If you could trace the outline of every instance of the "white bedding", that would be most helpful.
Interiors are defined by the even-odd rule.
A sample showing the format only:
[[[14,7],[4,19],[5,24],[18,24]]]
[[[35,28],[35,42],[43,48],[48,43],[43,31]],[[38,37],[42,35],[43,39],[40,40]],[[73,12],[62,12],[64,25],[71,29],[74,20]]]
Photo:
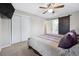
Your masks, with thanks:
[[[79,56],[79,43],[77,44],[71,48],[70,47],[68,54],[67,51],[65,55],[68,56]]]
[[[63,36],[59,35],[55,37],[56,36],[52,37],[54,36],[51,37],[51,35],[42,35],[40,36],[35,36],[31,37],[29,41],[29,45],[40,53],[41,55],[46,56],[79,56],[79,43],[72,47],[73,48],[67,49],[63,49],[58,47],[58,45],[60,41]]]
[[[41,37],[36,36],[32,37],[29,41],[29,45],[40,53],[41,55],[46,56],[59,56],[63,54],[64,54],[64,49],[58,47],[59,42],[61,38],[52,38],[54,39],[52,40],[46,39],[44,36],[43,38]],[[56,40],[57,39],[57,42],[53,41],[54,40]]]

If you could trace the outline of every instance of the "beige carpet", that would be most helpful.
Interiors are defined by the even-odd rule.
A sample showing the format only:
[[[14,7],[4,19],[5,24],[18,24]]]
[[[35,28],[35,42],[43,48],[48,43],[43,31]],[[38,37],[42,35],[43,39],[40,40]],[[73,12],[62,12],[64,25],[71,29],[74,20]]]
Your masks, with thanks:
[[[19,42],[21,43],[14,44],[8,47],[2,49],[0,53],[1,56],[38,56],[37,53],[36,55],[32,49],[28,49],[28,47],[26,43],[27,42]]]

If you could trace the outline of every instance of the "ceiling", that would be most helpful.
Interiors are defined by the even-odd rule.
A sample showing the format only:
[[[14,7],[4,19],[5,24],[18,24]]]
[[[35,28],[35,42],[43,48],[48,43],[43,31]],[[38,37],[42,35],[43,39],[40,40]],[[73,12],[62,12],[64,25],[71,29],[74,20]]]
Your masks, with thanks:
[[[18,10],[30,13],[44,18],[54,18],[62,15],[74,13],[73,12],[79,11],[79,3],[62,3],[64,4],[64,8],[56,9],[54,14],[50,13],[47,12],[46,14],[42,14],[44,11],[44,9],[40,9],[39,6],[46,5],[43,3],[13,3],[14,8]]]

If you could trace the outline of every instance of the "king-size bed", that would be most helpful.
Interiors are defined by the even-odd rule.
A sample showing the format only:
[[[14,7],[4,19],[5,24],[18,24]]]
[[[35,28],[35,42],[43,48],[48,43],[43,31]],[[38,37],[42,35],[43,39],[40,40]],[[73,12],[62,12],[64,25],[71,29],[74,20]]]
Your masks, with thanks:
[[[42,55],[49,56],[54,56],[61,55],[61,54],[63,51],[63,49],[59,47],[58,46],[59,42],[63,36],[64,35],[55,35],[48,34],[44,35],[34,36],[29,39],[29,46],[36,50],[37,51]]]
[[[30,38],[29,39],[29,46],[35,50],[35,51],[40,52],[38,53],[44,56],[59,56],[72,55],[76,55],[74,52],[73,54],[73,50],[76,51],[74,49],[76,48],[72,47],[71,49],[65,49],[58,47],[59,44],[61,39],[62,39],[64,35],[60,35],[50,34],[46,34],[44,35],[34,36]],[[78,52],[77,52],[79,47],[76,49],[77,55],[78,55],[79,55],[78,53],[79,53],[79,52]],[[79,45],[79,44],[77,45],[78,47]]]

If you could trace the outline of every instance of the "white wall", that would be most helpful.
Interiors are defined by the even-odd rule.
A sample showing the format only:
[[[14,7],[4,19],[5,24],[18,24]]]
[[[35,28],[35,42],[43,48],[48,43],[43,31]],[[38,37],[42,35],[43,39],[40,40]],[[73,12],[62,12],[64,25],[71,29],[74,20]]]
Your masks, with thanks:
[[[32,16],[31,25],[32,29],[31,27],[31,33],[32,37],[34,35],[39,35],[44,34],[44,23],[46,20],[42,18],[34,16]]]
[[[79,35],[79,12],[77,12],[73,13],[70,17],[70,30],[74,30],[72,29],[76,30],[76,31]]]
[[[46,31],[45,29],[47,35],[47,33],[52,33],[52,24],[51,26],[52,22],[48,20],[44,22],[44,26],[46,26]]]

